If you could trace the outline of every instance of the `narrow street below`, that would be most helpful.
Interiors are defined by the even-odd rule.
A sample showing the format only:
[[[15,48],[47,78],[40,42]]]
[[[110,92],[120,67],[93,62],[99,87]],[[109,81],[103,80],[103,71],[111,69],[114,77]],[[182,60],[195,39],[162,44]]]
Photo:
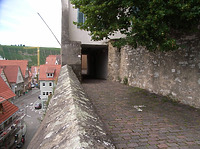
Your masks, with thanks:
[[[14,104],[19,107],[20,111],[21,111],[25,113],[25,117],[24,119],[26,126],[25,142],[23,148],[26,149],[31,140],[36,132],[40,124],[41,119],[43,115],[43,113],[42,109],[35,109],[34,107],[35,103],[40,102],[41,102],[38,98],[38,97],[40,94],[40,90],[36,88],[34,88],[31,90],[26,94],[14,100]]]

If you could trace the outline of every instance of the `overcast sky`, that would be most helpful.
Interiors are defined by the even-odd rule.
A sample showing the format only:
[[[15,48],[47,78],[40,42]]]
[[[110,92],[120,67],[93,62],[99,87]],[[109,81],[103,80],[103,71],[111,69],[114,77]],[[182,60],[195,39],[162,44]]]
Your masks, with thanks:
[[[22,44],[27,46],[54,47],[60,47],[60,46],[43,21],[42,20],[37,13],[38,12],[49,26],[52,30],[61,43],[61,0],[0,0],[0,45],[15,45]]]

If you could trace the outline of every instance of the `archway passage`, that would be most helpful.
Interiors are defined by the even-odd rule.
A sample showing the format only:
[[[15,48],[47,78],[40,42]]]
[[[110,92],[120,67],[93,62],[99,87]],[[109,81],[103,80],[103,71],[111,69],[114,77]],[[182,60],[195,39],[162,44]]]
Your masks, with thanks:
[[[88,79],[92,78],[93,79],[107,79],[108,60],[108,46],[106,45],[82,45],[82,77],[83,79],[87,78]]]

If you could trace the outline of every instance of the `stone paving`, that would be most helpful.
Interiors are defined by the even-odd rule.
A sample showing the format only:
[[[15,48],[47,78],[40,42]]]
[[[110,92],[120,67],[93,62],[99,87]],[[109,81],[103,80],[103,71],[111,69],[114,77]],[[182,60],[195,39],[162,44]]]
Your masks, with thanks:
[[[200,149],[200,110],[184,105],[173,102],[168,100],[167,97],[160,96],[149,92],[145,90],[124,85],[119,83],[106,80],[85,80],[82,85],[85,91],[88,95],[94,105],[95,109],[105,125],[108,133],[112,139],[116,147],[120,149],[124,148],[145,149]]]

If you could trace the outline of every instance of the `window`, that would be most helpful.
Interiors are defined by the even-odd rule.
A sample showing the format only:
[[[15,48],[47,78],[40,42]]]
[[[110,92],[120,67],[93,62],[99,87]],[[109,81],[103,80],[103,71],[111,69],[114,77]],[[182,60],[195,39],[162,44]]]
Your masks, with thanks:
[[[43,83],[43,87],[45,87],[45,83]]]
[[[53,77],[53,73],[47,73],[47,77],[50,78],[48,77]]]
[[[43,92],[43,95],[45,95],[45,92]]]
[[[48,95],[48,92],[46,92],[46,95]]]
[[[78,23],[84,23],[85,22],[85,18],[83,13],[79,11],[81,10],[78,9],[78,13],[77,20]],[[79,26],[78,25],[78,27],[79,27]]]
[[[51,83],[50,81],[49,86],[52,86],[52,82]]]

